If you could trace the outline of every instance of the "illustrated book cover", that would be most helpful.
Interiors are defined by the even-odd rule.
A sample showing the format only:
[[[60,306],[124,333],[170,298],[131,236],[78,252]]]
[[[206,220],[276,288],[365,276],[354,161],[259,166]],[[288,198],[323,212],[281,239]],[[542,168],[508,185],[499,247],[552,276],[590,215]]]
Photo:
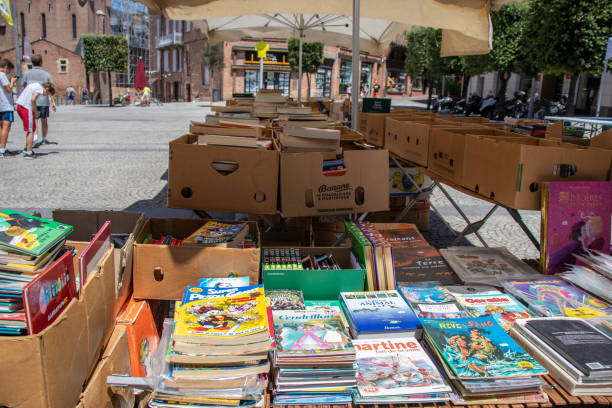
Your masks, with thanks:
[[[244,239],[248,231],[248,223],[243,223],[233,224],[214,221],[208,221],[189,236],[183,240],[183,245],[197,245],[223,247],[237,247]]]
[[[275,290],[266,290],[265,292],[266,296],[270,299],[270,305],[273,310],[305,310],[304,298],[301,290],[293,290],[277,289]]]
[[[426,247],[414,247],[410,248],[400,247],[393,247],[392,250],[395,281],[399,284],[409,282],[419,282],[436,280],[444,284],[449,284],[458,283],[454,273],[437,250],[434,247],[428,246]]]
[[[218,288],[241,287],[250,286],[249,276],[242,276],[240,277],[216,278],[202,278],[198,280],[197,286],[205,288]]]
[[[531,312],[513,297],[507,294],[493,295],[464,295],[459,297],[459,301],[463,306],[473,317],[492,316],[504,330],[509,331],[512,325],[515,320],[528,318],[533,316]]]
[[[428,340],[441,356],[449,369],[459,378],[497,378],[542,375],[547,373],[545,369],[522,349],[496,322],[492,317],[480,317],[463,319],[443,320],[423,319],[422,324]]]
[[[437,282],[424,282],[420,285],[406,285],[398,284],[398,290],[419,318],[444,319],[462,318],[471,316],[457,300],[457,298]]]
[[[41,255],[72,232],[73,227],[68,225],[7,209],[0,212],[0,246],[5,248],[36,257]]]

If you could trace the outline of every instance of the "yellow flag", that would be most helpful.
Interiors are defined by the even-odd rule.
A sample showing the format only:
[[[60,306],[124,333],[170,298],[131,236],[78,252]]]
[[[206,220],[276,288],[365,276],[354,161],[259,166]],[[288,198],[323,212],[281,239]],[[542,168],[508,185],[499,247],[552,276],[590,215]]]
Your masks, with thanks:
[[[12,26],[14,25],[12,18],[12,16],[10,6],[10,0],[0,0],[0,12],[8,24]]]

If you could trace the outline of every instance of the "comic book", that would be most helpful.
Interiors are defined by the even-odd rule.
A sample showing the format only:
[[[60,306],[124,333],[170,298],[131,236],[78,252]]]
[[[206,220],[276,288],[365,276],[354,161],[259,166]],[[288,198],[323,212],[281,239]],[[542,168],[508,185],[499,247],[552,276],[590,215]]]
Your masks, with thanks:
[[[388,340],[383,338],[367,340],[353,340],[356,351],[356,361],[358,369],[357,382],[359,392],[362,397],[400,395],[449,392],[451,388],[445,383],[432,361],[414,337],[407,337]]]
[[[255,285],[247,287],[221,289],[194,287],[187,287],[176,320],[173,335],[174,340],[196,343],[219,344],[238,344],[252,342],[269,338],[268,320],[263,285]]]
[[[191,245],[214,246],[219,247],[238,247],[244,239],[247,233],[249,228],[247,223],[238,223],[236,224],[224,223],[216,221],[209,221],[182,241],[184,242],[181,244],[186,246]]]
[[[417,286],[398,285],[398,290],[419,318],[446,319],[470,317],[470,315],[457,300],[453,295],[442,286],[436,285],[432,282],[431,283]]]
[[[304,298],[301,290],[296,290],[278,289],[276,290],[266,290],[265,293],[270,300],[272,310],[305,310]]]
[[[0,211],[0,247],[6,248],[35,257],[40,256],[72,232],[73,227],[68,225],[7,209],[8,210]]]
[[[422,323],[427,339],[440,355],[449,369],[453,372],[456,377],[464,379],[486,378],[524,377],[547,374],[546,370],[520,347],[495,321],[491,316],[475,318],[444,320],[424,319]]]
[[[552,277],[548,277],[542,276],[541,278],[528,280],[509,280],[504,283],[504,287],[507,291],[523,301],[536,313],[542,316],[549,316],[556,317],[563,316],[588,318],[612,315],[612,306],[563,280]]]
[[[239,277],[217,278],[202,278],[198,280],[197,286],[201,287],[212,288],[244,287],[250,285],[249,276],[241,276]]]
[[[459,302],[473,317],[492,316],[505,331],[509,331],[514,320],[528,318],[533,316],[531,312],[510,295],[506,294],[494,295],[488,295],[465,295],[459,297]]]

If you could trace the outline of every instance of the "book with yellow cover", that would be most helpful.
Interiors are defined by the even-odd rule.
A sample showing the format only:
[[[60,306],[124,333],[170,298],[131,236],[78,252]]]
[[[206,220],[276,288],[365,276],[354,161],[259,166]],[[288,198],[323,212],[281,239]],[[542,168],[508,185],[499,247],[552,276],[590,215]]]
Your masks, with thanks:
[[[270,339],[268,317],[266,307],[263,285],[255,285],[239,288],[213,288],[187,287],[184,297],[176,318],[173,336],[173,340],[195,343],[218,344],[243,344]]]
[[[237,247],[241,244],[248,232],[248,223],[234,223],[234,224],[215,221],[209,221],[182,241],[182,245],[196,245],[222,247]]]

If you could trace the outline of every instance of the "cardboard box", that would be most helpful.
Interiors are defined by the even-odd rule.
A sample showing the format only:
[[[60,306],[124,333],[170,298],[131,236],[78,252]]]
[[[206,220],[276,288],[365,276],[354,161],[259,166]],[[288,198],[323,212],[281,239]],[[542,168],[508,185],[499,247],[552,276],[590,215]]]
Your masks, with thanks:
[[[257,247],[244,249],[190,246],[175,246],[144,244],[141,243],[145,235],[151,233],[154,239],[158,239],[163,235],[171,235],[178,239],[184,239],[209,220],[195,219],[169,218],[151,218],[146,221],[134,245],[134,298],[141,299],[177,300],[182,298],[186,286],[197,284],[198,279],[204,277],[227,277],[231,271],[238,276],[249,276],[251,284],[260,283],[259,274],[260,254],[259,245],[260,239],[256,222],[249,222],[249,232],[257,243]]]
[[[159,336],[151,308],[146,300],[140,301],[136,301],[132,296],[125,305],[125,307],[117,318],[117,327],[125,327],[127,334],[129,346],[129,356],[131,368],[131,376],[136,377],[144,377],[152,375],[152,357],[159,343]]]
[[[106,381],[108,376],[114,374],[119,374],[130,375],[130,366],[128,338],[126,327],[119,325],[115,327],[99,361],[80,398],[77,408],[96,408],[101,407],[126,408],[130,408],[134,407],[135,399],[133,387],[112,387],[108,385]]]
[[[209,145],[194,145],[197,135],[184,135],[170,142],[169,147],[168,192],[168,207],[177,208],[261,214],[274,214],[277,209],[277,202],[279,161],[278,152],[274,150],[269,150]],[[215,162],[233,162],[237,167],[232,173],[220,172],[214,168]]]
[[[343,269],[337,270],[263,270],[263,281],[266,289],[297,289],[302,290],[305,299],[310,300],[338,299],[339,293],[345,291],[362,291],[364,287],[364,278],[365,274],[363,269],[355,269],[351,263],[350,259],[351,247],[299,247],[300,255],[320,255],[324,253],[331,253]]]
[[[486,135],[490,137],[504,137],[527,138],[527,137],[514,133],[483,126],[467,126],[460,128],[434,128],[430,134],[430,143],[428,165],[430,170],[451,181],[457,184],[462,185],[466,176],[466,172],[470,171],[466,166],[466,144],[467,134]]]
[[[388,176],[388,150],[351,150],[344,148],[344,163],[346,167],[346,174],[338,176],[327,176],[322,173],[323,161],[327,159],[335,159],[335,153],[328,154],[319,152],[301,153],[281,153],[281,196],[280,205],[282,217],[314,216],[332,214],[343,214],[374,211],[383,211],[388,209],[389,187],[387,182]]]
[[[119,313],[132,290],[133,256],[133,244],[137,235],[145,220],[144,213],[124,211],[97,211],[75,210],[64,210],[58,209],[53,212],[53,220],[71,225],[75,228],[70,236],[71,240],[88,243],[93,233],[94,234],[101,228],[105,221],[111,221],[111,233],[121,233],[130,234],[123,247],[114,249],[115,281],[115,303],[114,307],[115,315]]]
[[[376,146],[381,147],[385,146],[385,136],[386,132],[385,127],[385,119],[389,117],[424,118],[430,115],[423,116],[420,112],[412,110],[393,110],[388,113],[359,113],[359,124],[358,129],[365,137],[367,142]]]
[[[0,397],[0,406],[20,408],[58,408],[73,407],[77,404],[87,378],[94,368],[102,350],[113,330],[115,316],[113,312],[114,294],[114,259],[110,249],[100,262],[101,267],[99,272],[89,277],[78,299],[74,299],[55,322],[38,334],[27,336],[0,336]],[[68,244],[76,247],[79,253],[87,246],[83,243],[68,241]],[[78,258],[74,257],[74,266],[78,269]]]
[[[469,134],[466,138],[466,175],[463,185],[469,189],[512,208],[524,210],[540,210],[541,183],[552,181],[571,181],[608,180],[609,176],[612,151],[608,150],[582,147],[571,144],[534,138],[492,138]]]

